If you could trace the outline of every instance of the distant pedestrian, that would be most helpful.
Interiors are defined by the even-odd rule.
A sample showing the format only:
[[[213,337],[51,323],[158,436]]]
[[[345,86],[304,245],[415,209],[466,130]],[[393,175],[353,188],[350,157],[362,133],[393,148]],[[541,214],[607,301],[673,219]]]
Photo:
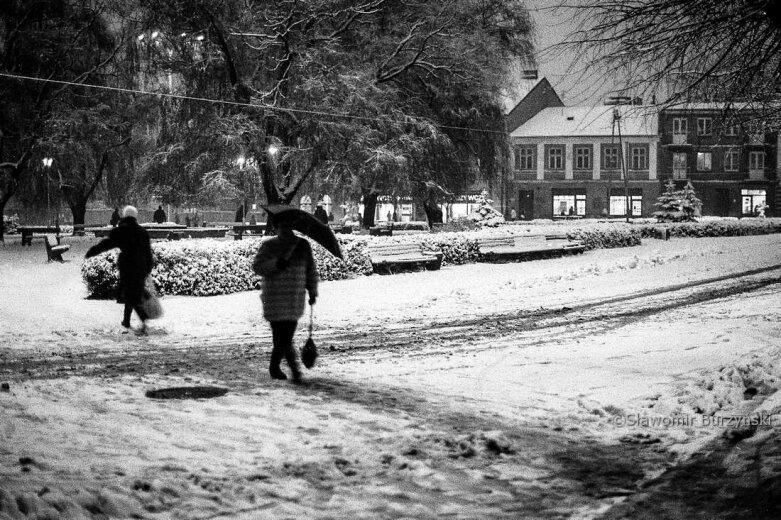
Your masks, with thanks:
[[[318,202],[314,215],[318,220],[325,224],[328,224],[328,215],[326,211],[323,206],[323,202]]]
[[[262,243],[253,261],[253,271],[262,277],[260,298],[262,302],[264,318],[271,323],[273,345],[269,370],[272,379],[284,380],[288,377],[280,368],[282,357],[286,358],[294,382],[300,382],[301,375],[293,340],[298,321],[303,314],[306,302],[306,292],[308,292],[310,306],[315,304],[318,294],[318,275],[311,248],[307,240],[297,237],[293,232],[294,217],[282,214],[275,215],[272,219],[277,231],[277,236]]]
[[[244,221],[245,212],[243,203],[242,205],[241,203],[236,211],[235,216],[235,222],[239,222],[240,223]]]
[[[517,219],[517,213],[515,209],[513,207],[510,212],[510,220],[513,221]]]
[[[162,205],[160,205],[153,215],[153,221],[158,224],[161,224],[165,222],[167,218],[165,213],[162,207]]]
[[[110,224],[112,227],[116,227],[120,219],[120,216],[118,208],[115,208],[110,218]]]
[[[119,293],[117,299],[118,303],[124,303],[122,326],[130,329],[130,318],[134,309],[142,323],[141,327],[136,331],[140,334],[145,334],[147,316],[141,306],[145,282],[153,267],[153,258],[149,233],[137,223],[138,210],[132,206],[123,207],[122,217],[115,228],[110,231],[109,236],[90,248],[85,255],[88,258],[118,247],[120,251],[117,261],[119,276]]]

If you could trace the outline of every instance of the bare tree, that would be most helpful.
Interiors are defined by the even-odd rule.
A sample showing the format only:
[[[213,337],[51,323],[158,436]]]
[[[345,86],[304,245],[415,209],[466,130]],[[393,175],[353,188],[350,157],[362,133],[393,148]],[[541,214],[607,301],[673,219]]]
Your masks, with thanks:
[[[776,105],[781,90],[781,3],[773,0],[573,0],[561,3],[561,7],[574,14],[578,28],[566,44],[579,52],[590,76],[598,72],[604,79],[623,82],[624,94],[654,98],[661,106],[691,101],[720,101],[730,105],[741,102],[751,102],[778,116]]]

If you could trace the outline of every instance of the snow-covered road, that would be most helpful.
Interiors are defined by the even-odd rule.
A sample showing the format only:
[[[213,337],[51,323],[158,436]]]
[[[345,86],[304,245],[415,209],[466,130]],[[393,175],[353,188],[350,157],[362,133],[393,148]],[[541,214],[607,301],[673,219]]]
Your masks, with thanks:
[[[627,416],[695,416],[699,413],[742,413],[753,405],[743,397],[749,385],[762,396],[777,385],[781,305],[781,235],[647,242],[636,248],[594,251],[574,257],[512,264],[477,264],[424,272],[322,283],[316,314],[316,338],[323,356],[303,388],[271,382],[266,375],[268,333],[255,292],[207,298],[165,297],[166,314],[145,339],[119,333],[120,307],[108,301],[85,301],[76,259],[65,265],[41,263],[40,256],[11,244],[0,250],[3,329],[0,333],[0,381],[9,381],[11,392],[0,394],[4,441],[0,454],[0,510],[11,517],[24,508],[53,508],[68,518],[95,511],[126,511],[149,517],[207,518],[216,516],[342,518],[520,518],[594,517],[631,492],[643,478],[668,466],[673,452],[689,453],[721,432],[703,427],[650,430],[620,424]],[[143,396],[148,388],[209,383],[229,387],[228,396],[204,401],[152,401]],[[73,259],[87,248],[88,239],[73,239]],[[652,441],[665,450],[644,449]]]

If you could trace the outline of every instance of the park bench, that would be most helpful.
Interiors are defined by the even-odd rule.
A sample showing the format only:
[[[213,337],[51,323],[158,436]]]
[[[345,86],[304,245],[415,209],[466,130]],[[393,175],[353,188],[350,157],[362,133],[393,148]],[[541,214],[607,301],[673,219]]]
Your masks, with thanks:
[[[32,239],[34,234],[48,234],[53,233],[59,235],[60,230],[59,226],[20,226],[17,228],[21,233],[21,244],[31,246],[32,244]]]
[[[44,236],[44,242],[47,255],[47,261],[50,262],[52,261],[65,262],[61,255],[70,249],[70,245],[62,245],[60,242],[60,238],[58,235],[49,233]]]
[[[338,233],[345,234],[353,234],[353,226],[351,225],[339,223],[330,223],[329,226],[332,231],[336,234]]]
[[[531,235],[527,236],[519,236],[487,237],[477,239],[480,255],[486,260],[503,260],[520,259],[525,257],[554,255],[583,252],[585,248],[581,242],[569,240],[566,236],[554,235]]]
[[[418,266],[422,265],[429,270],[438,270],[441,266],[443,255],[441,251],[430,250],[425,248],[421,243],[375,243],[369,244],[369,253],[372,264],[376,271],[385,270],[388,274],[392,274],[394,267],[401,266]]]
[[[234,223],[232,227],[233,227],[233,232],[234,240],[242,240],[244,233],[253,233],[263,235],[266,229],[266,223],[252,224],[248,224]]]
[[[582,253],[585,249],[585,244],[579,240],[572,240],[565,234],[549,234],[545,236],[546,242],[550,247],[560,249],[567,253]]]
[[[370,236],[392,236],[393,232],[392,226],[374,226],[369,228],[369,232]]]

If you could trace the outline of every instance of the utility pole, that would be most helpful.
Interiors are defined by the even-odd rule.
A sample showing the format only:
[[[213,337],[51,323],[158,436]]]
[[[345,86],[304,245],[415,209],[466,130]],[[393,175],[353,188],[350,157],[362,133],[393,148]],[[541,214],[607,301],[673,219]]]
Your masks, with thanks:
[[[621,124],[621,116],[617,107],[613,111],[613,122],[616,127],[617,125],[620,152],[621,170],[624,182],[626,209],[626,222],[630,223],[631,205],[631,201],[629,191],[628,178],[626,168],[620,122]]]

